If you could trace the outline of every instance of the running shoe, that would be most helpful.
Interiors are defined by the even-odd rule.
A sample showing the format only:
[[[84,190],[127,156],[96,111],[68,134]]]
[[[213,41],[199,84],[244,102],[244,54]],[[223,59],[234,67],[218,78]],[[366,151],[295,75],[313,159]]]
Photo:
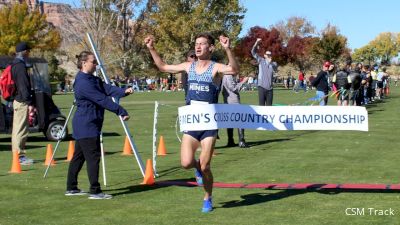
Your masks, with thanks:
[[[212,203],[212,199],[211,197],[209,198],[208,199],[203,201],[203,203],[202,212],[205,213],[211,212],[213,209]]]

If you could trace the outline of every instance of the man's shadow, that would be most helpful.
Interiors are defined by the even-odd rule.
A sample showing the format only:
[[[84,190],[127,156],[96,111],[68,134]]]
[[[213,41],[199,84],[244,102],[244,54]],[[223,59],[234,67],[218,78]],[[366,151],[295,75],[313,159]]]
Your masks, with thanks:
[[[225,202],[220,203],[222,204],[221,208],[230,208],[244,206],[248,206],[262,203],[274,201],[278,200],[297,195],[304,194],[308,192],[307,190],[284,190],[279,192],[270,194],[268,193],[255,193],[239,196],[243,199],[239,200],[237,200]]]
[[[242,200],[237,200],[219,203],[222,205],[221,208],[230,208],[243,206],[247,206],[264,203],[279,200],[290,197],[303,194],[310,193],[316,193],[332,195],[336,194],[345,193],[399,193],[399,190],[393,190],[371,189],[367,190],[349,189],[303,189],[299,190],[295,189],[289,189],[285,190],[282,190],[276,193],[254,193],[240,196]]]

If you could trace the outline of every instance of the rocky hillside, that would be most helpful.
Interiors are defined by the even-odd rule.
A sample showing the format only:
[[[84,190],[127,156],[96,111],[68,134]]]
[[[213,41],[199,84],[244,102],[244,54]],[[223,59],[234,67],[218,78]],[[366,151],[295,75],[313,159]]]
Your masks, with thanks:
[[[45,2],[37,0],[0,0],[0,7],[8,6],[12,4],[26,2],[31,10],[38,8],[41,12],[41,13],[46,14],[47,18],[47,21],[57,27],[63,26],[66,20],[68,20],[71,16],[71,12],[73,12],[77,9],[73,9],[70,5],[61,3],[53,3]]]
[[[31,10],[38,9],[41,13],[46,15],[46,20],[53,26],[59,29],[63,40],[61,48],[66,48],[70,45],[73,40],[70,40],[70,35],[63,31],[69,26],[74,25],[78,25],[76,19],[73,15],[77,13],[81,13],[79,9],[73,8],[70,5],[61,3],[55,3],[45,2],[37,0],[0,0],[0,8],[3,7],[24,2],[25,1],[28,5]],[[63,68],[66,69],[69,74],[74,74],[76,71],[76,67],[74,63],[64,56],[65,57],[58,57],[61,63]]]

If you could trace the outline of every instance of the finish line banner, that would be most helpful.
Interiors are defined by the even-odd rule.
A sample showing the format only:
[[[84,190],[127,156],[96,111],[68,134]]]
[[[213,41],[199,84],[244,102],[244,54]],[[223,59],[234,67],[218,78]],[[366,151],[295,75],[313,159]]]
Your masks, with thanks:
[[[208,130],[224,128],[238,128],[260,130],[345,130],[368,131],[368,114],[365,107],[355,106],[260,106],[236,104],[194,104],[178,108],[179,115],[180,131],[187,131]]]

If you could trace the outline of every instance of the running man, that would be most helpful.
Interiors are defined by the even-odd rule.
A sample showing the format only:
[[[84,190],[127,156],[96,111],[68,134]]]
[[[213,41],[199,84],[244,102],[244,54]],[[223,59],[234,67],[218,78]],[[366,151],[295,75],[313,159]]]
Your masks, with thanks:
[[[200,102],[203,104],[210,104],[217,103],[219,85],[224,74],[238,74],[240,68],[230,47],[230,41],[228,37],[220,36],[219,40],[222,46],[225,50],[229,61],[229,65],[220,64],[211,60],[212,53],[215,48],[215,40],[209,33],[203,33],[196,36],[195,41],[195,53],[198,61],[193,62],[184,62],[180,64],[170,65],[165,63],[154,48],[154,36],[149,36],[145,38],[145,43],[150,52],[153,59],[156,65],[161,72],[171,73],[188,72],[188,91],[186,100],[186,104],[195,104]],[[201,131],[185,131],[182,138],[181,149],[181,164],[184,169],[196,168],[195,174],[197,182],[204,185],[205,194],[203,204],[202,212],[206,213],[213,210],[212,203],[212,197],[213,177],[210,166],[218,130],[205,130]],[[195,151],[201,145],[201,153],[198,161],[195,160]]]

